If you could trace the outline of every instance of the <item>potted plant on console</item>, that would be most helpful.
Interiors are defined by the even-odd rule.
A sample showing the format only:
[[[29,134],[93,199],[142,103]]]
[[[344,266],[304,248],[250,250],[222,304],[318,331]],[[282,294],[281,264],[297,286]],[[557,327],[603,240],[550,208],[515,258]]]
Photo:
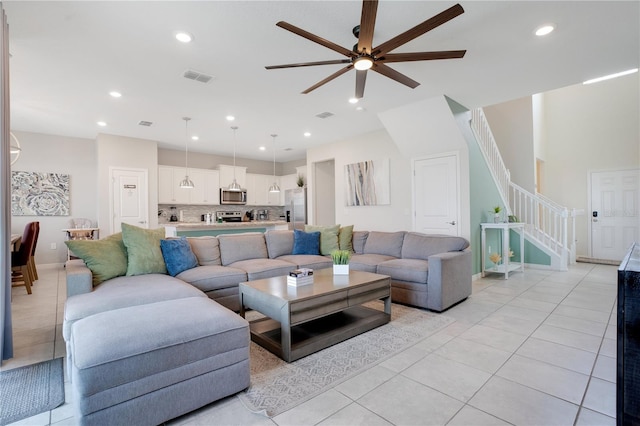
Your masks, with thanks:
[[[331,253],[333,264],[333,271],[334,275],[349,275],[349,264],[351,253],[349,250],[336,250]]]

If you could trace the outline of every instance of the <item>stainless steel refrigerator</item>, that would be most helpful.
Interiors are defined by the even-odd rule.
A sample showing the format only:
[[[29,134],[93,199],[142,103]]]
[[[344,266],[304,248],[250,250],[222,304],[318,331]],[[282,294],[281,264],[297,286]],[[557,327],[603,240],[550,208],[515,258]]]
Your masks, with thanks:
[[[297,188],[293,189],[285,190],[285,214],[289,229],[291,230],[295,229],[304,230],[304,227],[307,222],[307,192],[306,188]]]

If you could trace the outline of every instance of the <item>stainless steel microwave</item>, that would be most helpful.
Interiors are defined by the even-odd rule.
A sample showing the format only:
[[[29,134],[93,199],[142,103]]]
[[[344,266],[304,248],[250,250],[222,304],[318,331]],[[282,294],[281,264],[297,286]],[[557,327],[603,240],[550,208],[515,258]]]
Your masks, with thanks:
[[[220,204],[226,204],[245,205],[247,201],[247,193],[246,189],[236,190],[231,190],[224,188],[220,188]]]

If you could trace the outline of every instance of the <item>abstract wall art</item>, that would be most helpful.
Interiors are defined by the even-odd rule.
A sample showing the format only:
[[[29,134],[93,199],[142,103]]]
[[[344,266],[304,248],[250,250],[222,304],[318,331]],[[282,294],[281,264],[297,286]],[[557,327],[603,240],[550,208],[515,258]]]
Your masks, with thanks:
[[[362,206],[385,205],[390,204],[389,158],[381,160],[371,160],[345,165],[346,206]]]
[[[68,174],[32,172],[20,171],[12,171],[12,182],[11,203],[12,215],[17,216],[68,216],[70,211],[70,178]]]

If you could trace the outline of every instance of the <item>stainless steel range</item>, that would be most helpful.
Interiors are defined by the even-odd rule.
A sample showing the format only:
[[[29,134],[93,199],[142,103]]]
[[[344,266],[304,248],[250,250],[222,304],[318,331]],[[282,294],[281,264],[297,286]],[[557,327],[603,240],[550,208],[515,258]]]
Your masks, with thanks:
[[[238,211],[217,211],[216,214],[216,221],[219,222],[241,222],[242,220],[242,212]]]

